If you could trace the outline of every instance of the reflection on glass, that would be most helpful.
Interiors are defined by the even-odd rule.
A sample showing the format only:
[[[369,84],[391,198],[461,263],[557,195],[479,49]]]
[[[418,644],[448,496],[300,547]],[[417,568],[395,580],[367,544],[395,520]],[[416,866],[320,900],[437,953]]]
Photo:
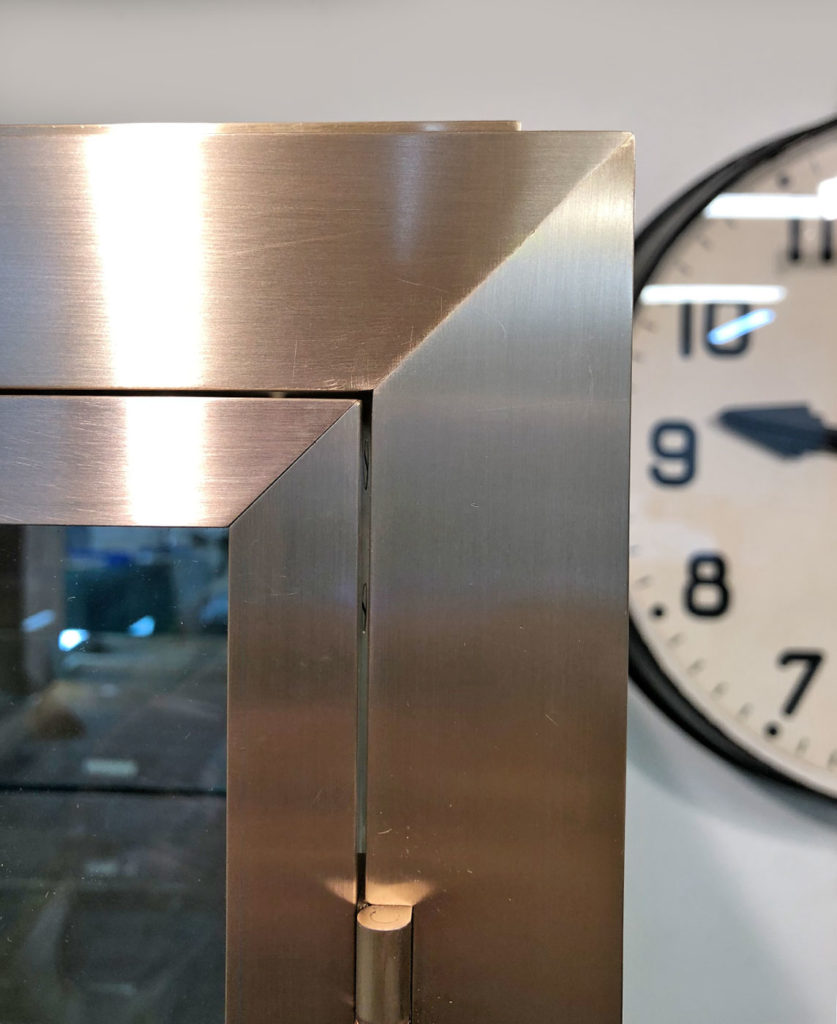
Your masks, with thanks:
[[[224,1013],[224,807],[226,707],[227,530],[20,527],[0,526],[0,1020],[5,1024],[221,1024]]]

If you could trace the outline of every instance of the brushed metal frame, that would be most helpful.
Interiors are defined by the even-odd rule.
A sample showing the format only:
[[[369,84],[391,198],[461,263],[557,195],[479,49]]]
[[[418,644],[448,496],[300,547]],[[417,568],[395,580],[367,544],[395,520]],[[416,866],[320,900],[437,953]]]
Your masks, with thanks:
[[[0,130],[0,389],[313,393],[315,406],[337,391],[365,400],[358,578],[345,600],[358,604],[358,850],[367,856],[362,898],[414,907],[413,1019],[419,1024],[502,1024],[563,1017],[582,1023],[619,1020],[627,603],[626,580],[633,166],[632,138],[622,133],[529,133],[501,124],[488,126],[133,126]],[[307,989],[288,947],[283,972],[255,945],[251,983],[230,974],[229,1021],[253,1024],[273,1019],[350,1022],[350,1002],[328,1008]],[[269,899],[251,921],[251,936],[264,936]],[[258,500],[260,530],[270,531],[269,492]],[[338,871],[332,882],[350,906],[352,885]],[[237,916],[236,941],[247,941],[247,914]],[[304,919],[306,887],[292,906]],[[294,466],[310,465],[320,441]],[[273,835],[262,808],[264,842]]]
[[[351,1020],[354,974],[352,954],[357,884],[355,830],[360,423],[359,408],[356,402],[263,494],[230,527],[230,581],[227,854],[227,1023],[240,1024],[277,1020],[293,1022]]]
[[[367,898],[372,902],[414,905],[413,994],[417,1020],[445,1024],[545,1021],[616,1022],[621,1016],[621,917],[627,633],[627,519],[631,289],[632,148],[603,142],[598,158],[539,228],[375,391],[373,408],[371,608]]]
[[[380,131],[302,131],[284,127],[133,125],[77,129],[0,128],[0,294],[3,298],[0,388],[76,390],[359,391],[375,388],[473,289],[516,250],[593,166],[625,141],[620,133],[519,132],[506,123],[481,131]]]
[[[228,526],[354,404],[349,399],[247,399],[239,398],[0,395],[0,470],[4,486],[0,490],[0,522],[71,525],[119,525],[221,527]]]

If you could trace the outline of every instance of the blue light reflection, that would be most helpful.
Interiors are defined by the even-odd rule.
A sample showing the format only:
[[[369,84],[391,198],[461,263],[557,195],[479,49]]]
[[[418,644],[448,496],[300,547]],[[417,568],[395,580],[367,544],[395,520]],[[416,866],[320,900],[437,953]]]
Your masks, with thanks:
[[[72,650],[89,639],[90,634],[88,630],[75,628],[70,628],[60,631],[58,639],[58,645],[60,650],[67,652]]]
[[[768,325],[774,321],[776,316],[775,311],[766,308],[762,308],[749,312],[716,327],[708,332],[707,339],[713,345],[722,346],[757,329]]]
[[[150,615],[146,615],[135,621],[127,627],[127,633],[132,636],[137,637],[144,637],[151,636],[154,632],[156,623],[154,617]]]

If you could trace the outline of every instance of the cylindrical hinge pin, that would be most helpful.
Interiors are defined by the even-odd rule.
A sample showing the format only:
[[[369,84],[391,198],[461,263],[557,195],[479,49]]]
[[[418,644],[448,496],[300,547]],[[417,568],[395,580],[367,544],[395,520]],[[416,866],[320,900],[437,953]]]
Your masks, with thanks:
[[[357,916],[356,939],[356,1017],[358,1024],[409,1024],[411,1013],[412,907],[371,905],[360,910]]]

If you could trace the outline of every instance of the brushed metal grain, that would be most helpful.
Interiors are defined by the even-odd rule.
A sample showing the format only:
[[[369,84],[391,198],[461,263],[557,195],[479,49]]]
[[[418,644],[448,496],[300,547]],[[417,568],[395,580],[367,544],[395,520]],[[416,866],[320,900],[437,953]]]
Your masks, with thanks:
[[[626,600],[625,585],[632,146],[620,133],[520,133],[511,125],[423,132],[419,126],[151,126],[12,127],[0,133],[0,389],[318,391],[373,389],[367,899],[415,907],[415,1024],[525,1024],[538,1019],[614,1023],[619,1016]],[[356,408],[348,400],[72,397],[0,397],[0,521],[225,525],[232,521],[228,1019],[231,1024],[351,1021],[358,548]]]
[[[230,585],[228,764],[227,1024],[352,1024],[355,882],[355,780],[359,467],[359,409],[355,404],[230,527]]]
[[[353,404],[347,399],[236,398],[0,395],[0,522],[73,525],[226,526]]]
[[[565,198],[524,244],[376,389],[373,402],[367,897],[372,903],[414,905],[414,1024],[530,1024],[535,1021],[614,1024],[620,1019],[622,855],[627,661],[626,583],[631,296],[633,145],[629,135],[602,135],[568,140],[558,160]]]
[[[361,390],[375,387],[480,281],[516,249],[556,205],[589,160],[607,153],[612,133],[527,133],[508,129],[423,131],[293,129],[199,125],[120,125],[105,127],[3,129],[0,136],[0,389],[252,390]]]

